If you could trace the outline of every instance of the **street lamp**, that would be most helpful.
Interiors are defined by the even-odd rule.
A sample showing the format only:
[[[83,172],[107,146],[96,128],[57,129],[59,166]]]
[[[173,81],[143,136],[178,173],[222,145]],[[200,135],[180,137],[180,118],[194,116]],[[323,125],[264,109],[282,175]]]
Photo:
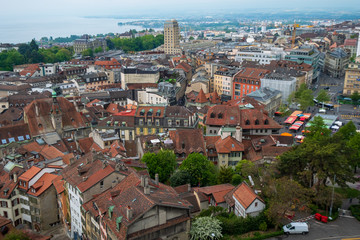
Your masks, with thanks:
[[[330,208],[329,217],[331,220],[332,213],[333,203],[334,195],[334,191],[335,185],[336,175],[334,175],[333,188],[332,193],[331,204]]]

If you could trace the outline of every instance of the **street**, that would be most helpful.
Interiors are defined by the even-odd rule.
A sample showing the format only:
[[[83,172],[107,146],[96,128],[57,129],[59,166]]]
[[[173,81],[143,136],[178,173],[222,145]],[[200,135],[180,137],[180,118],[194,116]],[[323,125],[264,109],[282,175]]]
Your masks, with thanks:
[[[341,217],[334,221],[335,222],[323,223],[313,219],[308,222],[310,224],[309,233],[305,235],[288,235],[290,236],[283,235],[278,237],[270,238],[268,240],[349,240],[353,240],[360,239],[360,222],[354,218],[346,217]]]

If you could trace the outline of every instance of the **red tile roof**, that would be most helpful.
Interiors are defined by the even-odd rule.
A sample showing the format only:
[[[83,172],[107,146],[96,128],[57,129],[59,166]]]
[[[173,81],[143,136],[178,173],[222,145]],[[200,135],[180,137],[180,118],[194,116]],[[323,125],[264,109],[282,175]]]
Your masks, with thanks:
[[[187,73],[191,71],[192,67],[188,64],[186,62],[182,62],[176,66],[175,69],[182,69]]]
[[[199,153],[203,153],[203,155],[206,151],[202,130],[200,129],[179,129],[175,130],[169,131],[169,136],[172,140],[174,145],[174,152],[180,154],[185,153],[187,157],[187,155],[194,152]]]
[[[34,166],[32,166],[32,167],[22,174],[19,178],[20,179],[18,180],[29,181],[41,171],[41,168]]]
[[[238,141],[234,138],[230,136],[229,136],[224,139],[222,139],[220,138],[215,144],[217,153],[224,153],[239,152],[243,152],[244,150],[244,144]]]
[[[199,93],[196,98],[195,102],[200,103],[204,103],[208,102],[208,99],[207,99],[205,94],[202,89],[201,89]]]
[[[59,176],[49,173],[44,173],[30,188],[27,193],[30,195],[37,196],[39,196],[49,188],[53,183],[53,181]],[[35,189],[35,193],[33,192]]]
[[[259,199],[260,201],[264,202],[247,184],[243,182],[238,186],[236,188],[234,192],[233,191],[233,196],[239,201],[242,206],[246,209],[250,206],[255,199]]]
[[[79,139],[78,141],[80,150],[84,153],[89,153],[91,149],[92,144],[93,146],[94,141],[92,137],[86,137],[88,138]]]
[[[114,103],[110,103],[106,109],[106,111],[110,113],[111,114],[117,114],[125,110],[126,109],[118,104]]]

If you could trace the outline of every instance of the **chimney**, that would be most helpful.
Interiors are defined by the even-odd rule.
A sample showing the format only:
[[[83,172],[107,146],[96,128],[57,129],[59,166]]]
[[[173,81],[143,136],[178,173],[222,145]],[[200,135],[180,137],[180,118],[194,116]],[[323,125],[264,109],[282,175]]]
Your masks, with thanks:
[[[187,184],[188,188],[188,192],[191,192],[191,184]]]
[[[141,176],[141,187],[144,187],[145,185],[145,177],[143,176]]]
[[[131,220],[133,216],[133,209],[129,206],[128,205],[126,211],[127,219],[130,220]]]
[[[17,173],[14,173],[13,175],[13,179],[16,184],[17,181]]]
[[[158,185],[159,185],[159,176],[157,172],[155,175],[155,184]]]
[[[85,176],[83,178],[83,182],[85,182],[88,178],[89,177]]]
[[[150,188],[151,187],[147,186],[145,187],[144,188],[144,194],[149,195],[150,193]]]
[[[36,116],[39,116],[39,108],[37,104],[36,105],[36,101],[34,105],[35,105],[35,110]]]
[[[240,142],[242,142],[242,129],[238,124],[236,127],[235,135],[235,139]]]
[[[75,161],[75,159],[74,158],[70,158],[70,165],[72,165]]]

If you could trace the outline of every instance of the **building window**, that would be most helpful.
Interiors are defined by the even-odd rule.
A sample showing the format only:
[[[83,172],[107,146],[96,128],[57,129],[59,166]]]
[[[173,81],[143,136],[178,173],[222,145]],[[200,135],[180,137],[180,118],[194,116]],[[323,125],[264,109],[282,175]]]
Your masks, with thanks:
[[[172,120],[170,118],[168,121],[168,126],[170,126],[171,128],[172,124]]]
[[[255,207],[259,206],[258,205],[258,202],[255,202]]]
[[[104,186],[104,181],[101,181],[100,184],[100,185],[101,190]]]
[[[255,121],[255,125],[259,125],[259,120],[257,118]]]
[[[179,127],[180,125],[180,120],[176,120],[176,126]]]
[[[160,123],[159,119],[156,119],[155,122],[156,126],[159,126],[160,124]]]
[[[4,210],[3,215],[5,218],[8,218],[8,214],[6,210],[5,212]]]
[[[151,119],[148,119],[147,121],[147,125],[150,126],[152,125],[152,123]]]
[[[144,122],[143,124],[143,119],[140,119],[139,121],[139,125],[142,126],[143,126]]]
[[[184,120],[184,126],[188,126],[188,120]]]

